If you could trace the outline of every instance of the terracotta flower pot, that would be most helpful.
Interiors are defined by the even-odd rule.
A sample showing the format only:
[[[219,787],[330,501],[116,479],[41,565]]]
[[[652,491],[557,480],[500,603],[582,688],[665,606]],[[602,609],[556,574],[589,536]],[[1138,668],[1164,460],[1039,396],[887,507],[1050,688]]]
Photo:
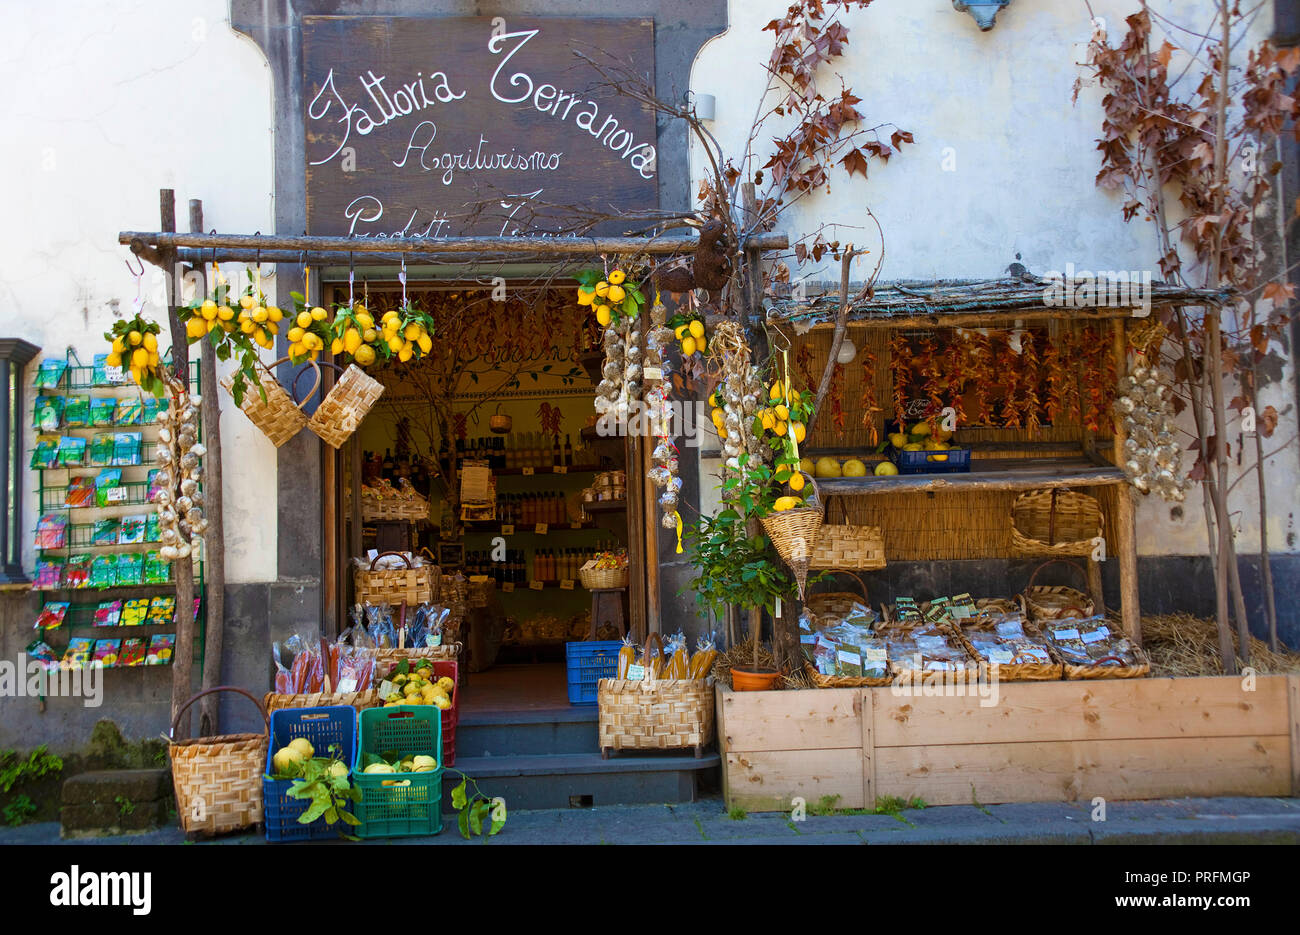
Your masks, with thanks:
[[[781,676],[779,670],[761,667],[731,667],[732,688],[737,691],[761,691],[774,689]]]

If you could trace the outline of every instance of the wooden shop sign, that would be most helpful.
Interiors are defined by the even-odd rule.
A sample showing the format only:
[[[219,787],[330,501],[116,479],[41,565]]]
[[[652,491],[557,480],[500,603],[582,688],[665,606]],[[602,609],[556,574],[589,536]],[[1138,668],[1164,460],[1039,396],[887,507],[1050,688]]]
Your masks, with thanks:
[[[656,132],[653,113],[630,98],[618,95],[594,67],[573,54],[576,49],[654,82],[654,39],[652,19],[368,17],[309,16],[303,18],[304,108],[308,233],[378,237],[556,236],[572,225],[576,207],[604,214],[657,207]],[[626,226],[615,221],[588,232],[620,234]]]

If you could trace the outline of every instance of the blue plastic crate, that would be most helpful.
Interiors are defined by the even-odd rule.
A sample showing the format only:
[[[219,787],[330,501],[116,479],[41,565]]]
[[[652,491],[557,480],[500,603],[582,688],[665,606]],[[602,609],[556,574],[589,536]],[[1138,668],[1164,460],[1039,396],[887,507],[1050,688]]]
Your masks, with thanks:
[[[892,448],[890,455],[901,475],[924,474],[967,473],[971,468],[971,448],[952,448],[944,451],[904,451]]]
[[[310,708],[289,708],[273,711],[270,721],[270,741],[263,785],[264,819],[267,841],[276,842],[338,837],[338,830],[352,827],[340,822],[329,825],[322,816],[309,824],[299,824],[298,819],[310,805],[310,800],[288,797],[292,780],[271,780],[273,754],[295,738],[303,737],[310,741],[317,756],[330,756],[329,747],[337,744],[341,760],[351,769],[356,753],[357,711],[349,705]]]
[[[444,771],[442,758],[441,711],[432,705],[370,708],[361,712],[358,736],[358,751],[351,776],[352,784],[360,790],[362,800],[356,804],[355,813],[362,823],[356,830],[357,837],[368,838],[438,834],[442,828],[441,805],[442,782]],[[419,773],[364,773],[361,767],[362,753],[381,754],[392,751],[403,757],[409,755],[431,755],[438,761],[437,769]]]
[[[615,678],[617,674],[618,653],[622,645],[620,640],[570,642],[566,643],[566,662],[569,703],[576,705],[597,703],[597,682],[603,678]]]

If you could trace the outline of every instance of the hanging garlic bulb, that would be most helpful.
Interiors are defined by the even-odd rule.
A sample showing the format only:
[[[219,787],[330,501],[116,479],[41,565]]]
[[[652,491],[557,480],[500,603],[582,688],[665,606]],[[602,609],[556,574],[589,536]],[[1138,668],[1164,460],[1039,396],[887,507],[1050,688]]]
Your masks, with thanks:
[[[1124,443],[1125,460],[1123,470],[1134,487],[1145,494],[1153,491],[1169,502],[1183,502],[1190,483],[1182,467],[1182,451],[1172,434],[1174,415],[1172,407],[1172,377],[1162,368],[1140,364],[1119,383],[1119,394],[1113,406],[1129,436]]]
[[[202,509],[202,498],[199,489],[203,474],[201,458],[207,453],[205,447],[197,441],[199,433],[199,396],[188,394],[177,380],[171,386],[173,393],[173,407],[159,411],[158,420],[161,424],[156,457],[160,469],[154,480],[158,488],[154,498],[159,520],[160,558],[167,562],[198,555],[201,547],[201,538],[208,525]]]

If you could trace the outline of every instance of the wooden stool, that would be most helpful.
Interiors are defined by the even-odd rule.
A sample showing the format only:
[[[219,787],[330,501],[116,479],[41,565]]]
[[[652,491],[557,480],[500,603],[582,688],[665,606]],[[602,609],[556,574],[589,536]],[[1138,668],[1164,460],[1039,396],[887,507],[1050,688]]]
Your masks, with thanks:
[[[615,625],[622,636],[626,636],[627,631],[624,609],[627,588],[597,589],[591,591],[592,597],[591,622],[588,639],[596,639],[598,629],[605,624]]]

